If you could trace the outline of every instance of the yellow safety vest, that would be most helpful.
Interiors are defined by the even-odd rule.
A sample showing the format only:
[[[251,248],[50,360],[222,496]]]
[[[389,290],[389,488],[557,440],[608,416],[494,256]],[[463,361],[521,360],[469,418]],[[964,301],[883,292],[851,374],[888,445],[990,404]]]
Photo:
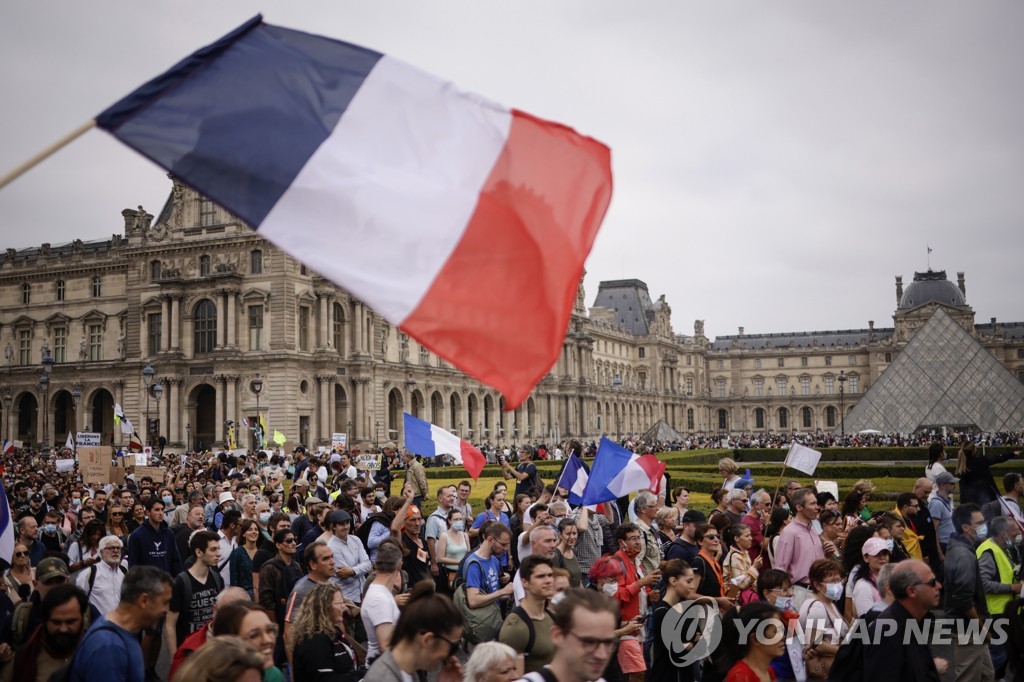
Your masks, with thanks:
[[[1013,567],[1007,552],[990,538],[979,545],[976,551],[976,555],[979,559],[985,551],[991,550],[994,557],[999,577],[999,582],[1008,585],[1013,584]],[[1000,594],[986,594],[986,602],[989,613],[993,616],[1001,615],[1004,611],[1007,604],[1016,596],[1012,593]]]

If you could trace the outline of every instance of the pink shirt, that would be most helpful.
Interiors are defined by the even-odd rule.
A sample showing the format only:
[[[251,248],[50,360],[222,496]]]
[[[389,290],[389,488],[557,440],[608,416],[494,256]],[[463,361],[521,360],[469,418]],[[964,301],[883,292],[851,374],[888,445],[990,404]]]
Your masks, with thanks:
[[[797,517],[781,531],[775,554],[774,567],[785,571],[789,573],[794,584],[807,584],[809,569],[814,560],[825,558],[821,541],[809,523],[805,524],[801,517]]]

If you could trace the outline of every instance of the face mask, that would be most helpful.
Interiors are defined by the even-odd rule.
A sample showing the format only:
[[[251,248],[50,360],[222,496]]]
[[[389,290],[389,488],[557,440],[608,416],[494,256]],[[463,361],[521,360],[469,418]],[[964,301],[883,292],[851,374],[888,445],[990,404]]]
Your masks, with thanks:
[[[886,541],[887,543],[887,547],[890,553],[891,554],[894,549],[895,543],[894,545],[894,540],[890,539]]]
[[[558,592],[552,596],[550,600],[551,606],[557,605],[565,596],[565,592]]]
[[[81,500],[79,499],[73,499],[71,502],[71,506],[73,509],[77,509],[81,507]]]
[[[375,497],[377,500],[384,501],[386,498],[385,494],[383,491],[380,491],[376,492]]]
[[[271,514],[270,512],[264,512],[259,515],[259,522],[265,526],[269,522]]]
[[[774,603],[777,608],[782,611],[793,611],[793,597],[780,596],[776,598]]]
[[[452,524],[452,529],[458,531],[463,531],[465,527],[465,522],[463,521],[457,521]]]
[[[833,601],[840,599],[843,593],[843,587],[842,583],[829,583],[825,585],[827,598]]]
[[[606,595],[612,597],[616,594],[619,588],[619,585],[617,581],[606,583],[606,584],[602,586],[602,592]]]
[[[54,524],[45,524],[42,528],[43,533],[50,535],[56,534],[57,530],[57,526]]]
[[[173,503],[173,497],[171,496],[164,496],[163,495],[162,500],[164,502],[165,506],[171,506]]]
[[[985,540],[988,535],[988,530],[987,525],[983,525],[976,529],[977,538],[980,540]]]

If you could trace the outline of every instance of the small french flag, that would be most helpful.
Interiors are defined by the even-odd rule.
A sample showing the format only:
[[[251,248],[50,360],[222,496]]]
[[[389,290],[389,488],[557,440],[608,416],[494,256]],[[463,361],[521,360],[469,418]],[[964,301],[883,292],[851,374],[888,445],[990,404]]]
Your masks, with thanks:
[[[241,417],[241,425],[249,429],[250,425],[250,424],[247,418],[243,417],[242,419]]]
[[[433,457],[444,454],[450,455],[463,466],[474,480],[478,478],[486,463],[485,458],[480,450],[458,436],[404,412],[405,446],[407,450],[425,457]]]
[[[3,442],[3,454],[7,455],[15,453],[16,449],[15,445],[12,441],[5,439]]]

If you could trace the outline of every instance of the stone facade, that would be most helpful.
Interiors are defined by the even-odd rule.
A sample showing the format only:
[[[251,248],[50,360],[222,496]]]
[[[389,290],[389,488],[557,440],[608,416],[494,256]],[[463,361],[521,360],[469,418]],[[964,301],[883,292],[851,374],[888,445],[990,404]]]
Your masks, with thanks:
[[[63,443],[69,430],[99,431],[107,443],[127,440],[114,428],[113,407],[118,403],[144,439],[148,416],[172,446],[222,444],[228,423],[264,416],[269,432],[282,431],[290,446],[328,444],[332,433],[344,432],[352,443],[378,443],[403,437],[402,413],[407,411],[476,442],[516,442],[641,433],[660,418],[682,433],[827,429],[838,412],[838,374],[847,376],[845,409],[850,408],[936,307],[943,306],[1011,370],[1024,376],[1024,323],[976,325],[965,301],[910,300],[899,288],[894,328],[784,334],[729,336],[709,340],[699,319],[692,335],[675,334],[666,298],[652,300],[643,281],[602,281],[593,307],[587,310],[582,283],[559,360],[518,410],[505,413],[501,395],[469,378],[384,320],[365,304],[289,257],[214,203],[172,178],[171,196],[157,218],[140,208],[123,210],[124,231],[106,240],[8,250],[0,266],[0,391],[4,437],[29,443]],[[164,391],[159,400],[145,389],[142,371],[149,363]],[[41,359],[48,350],[56,360],[45,391],[40,387]],[[251,388],[257,373],[264,381],[259,397]],[[251,437],[240,428],[239,445],[251,445]]]

